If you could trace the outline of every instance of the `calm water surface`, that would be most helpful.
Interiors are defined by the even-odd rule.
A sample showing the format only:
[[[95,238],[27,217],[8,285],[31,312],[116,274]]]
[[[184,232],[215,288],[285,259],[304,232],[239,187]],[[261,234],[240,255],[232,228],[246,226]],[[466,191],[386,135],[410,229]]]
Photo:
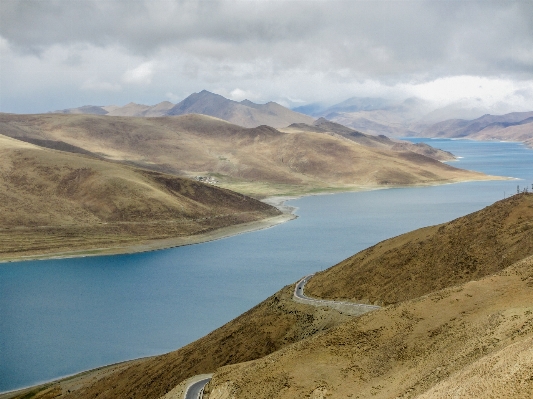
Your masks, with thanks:
[[[463,157],[452,165],[496,175],[510,176],[522,179],[518,181],[476,182],[421,188],[395,189],[308,197],[288,202],[297,208],[298,219],[273,228],[202,244],[142,254],[0,264],[0,391],[5,391],[123,360],[162,353],[176,349],[210,332],[307,273],[326,268],[379,241],[424,226],[444,222],[477,210],[515,192],[518,184],[522,187],[533,182],[533,151],[515,143],[412,139],[416,142],[423,141]]]

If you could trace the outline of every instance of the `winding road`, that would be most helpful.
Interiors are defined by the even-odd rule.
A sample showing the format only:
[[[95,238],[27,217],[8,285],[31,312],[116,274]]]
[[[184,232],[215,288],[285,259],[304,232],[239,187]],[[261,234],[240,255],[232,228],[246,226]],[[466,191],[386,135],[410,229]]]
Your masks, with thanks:
[[[338,301],[317,299],[309,297],[304,294],[304,289],[305,285],[314,274],[312,274],[304,277],[297,283],[294,290],[293,299],[298,302],[314,306],[326,306],[355,316],[363,314],[380,308],[381,306],[358,303]]]
[[[358,303],[338,301],[317,299],[309,297],[304,294],[304,289],[305,285],[314,274],[310,274],[303,278],[296,284],[293,295],[293,299],[297,302],[315,306],[323,306],[332,308],[344,313],[356,316],[381,308],[379,307],[381,306]],[[203,390],[205,386],[212,378],[208,377],[197,382],[193,382],[187,387],[184,395],[184,399],[202,399]]]
[[[194,382],[186,388],[184,396],[184,399],[202,399],[204,387],[211,380],[211,376],[196,382]]]

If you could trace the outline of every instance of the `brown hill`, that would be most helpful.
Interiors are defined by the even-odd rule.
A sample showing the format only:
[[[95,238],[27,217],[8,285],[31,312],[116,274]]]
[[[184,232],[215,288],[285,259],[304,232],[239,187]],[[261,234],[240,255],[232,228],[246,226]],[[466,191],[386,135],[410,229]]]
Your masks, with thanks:
[[[44,115],[22,115],[0,114],[0,133],[20,140],[65,143],[85,150],[104,158],[124,162],[151,169],[188,177],[203,176],[213,176],[221,186],[243,193],[260,197],[278,194],[299,194],[323,190],[345,190],[392,185],[434,184],[459,181],[489,179],[486,175],[457,169],[425,156],[408,151],[395,151],[384,148],[367,147],[341,137],[335,137],[321,133],[305,132],[298,134],[283,133],[271,127],[243,128],[212,117],[200,115],[186,115],[178,117],[146,118],[48,114]]]
[[[448,161],[457,159],[452,153],[435,148],[423,143],[414,144],[409,142],[395,139],[391,139],[383,135],[377,135],[377,136],[366,134],[334,122],[329,121],[324,118],[319,118],[311,125],[301,123],[297,124],[292,124],[286,128],[280,130],[285,132],[294,133],[308,132],[323,133],[346,138],[357,143],[368,147],[377,148],[401,152],[406,152],[408,151],[423,155],[441,161]]]
[[[529,257],[494,275],[434,292],[425,296],[381,309],[351,320],[320,334],[286,347],[270,355],[255,361],[220,368],[213,377],[204,396],[210,399],[271,398],[289,399],[302,397],[319,398],[472,398],[476,397],[529,398],[533,389],[532,369],[533,359],[533,257]]]
[[[46,149],[0,135],[0,246],[0,258],[4,259],[26,255],[97,249],[136,245],[156,239],[181,238],[208,233],[216,229],[259,220],[281,214],[278,210],[261,202],[227,190],[186,179],[100,160],[85,156]]]
[[[518,195],[498,202],[491,206],[472,214],[441,225],[424,228],[379,243],[343,261],[337,265],[314,276],[307,286],[306,292],[310,295],[322,298],[341,299],[339,298],[382,304],[396,303],[415,298],[443,288],[498,272],[519,260],[533,253],[533,195]]]
[[[444,288],[416,298],[404,274],[376,272],[375,285],[383,284],[397,296],[414,298],[353,319],[327,308],[319,308],[294,302],[291,298],[293,286],[287,287],[241,316],[203,338],[177,351],[158,357],[139,360],[96,375],[90,374],[44,387],[65,394],[71,389],[70,397],[83,398],[158,398],[191,375],[213,372],[222,365],[233,365],[218,370],[211,385],[211,399],[238,398],[350,397],[355,391],[362,397],[415,397],[430,389],[439,392],[459,381],[469,389],[477,389],[475,376],[482,376],[486,382],[497,376],[507,377],[506,395],[530,392],[531,382],[527,373],[531,358],[520,355],[520,349],[528,347],[533,336],[533,258],[512,263],[493,261],[487,256],[477,263],[475,273],[465,273],[463,278],[448,277],[441,266],[424,275],[428,284],[442,276],[440,285],[449,284]],[[482,215],[487,228],[475,232],[475,253],[491,252],[498,233],[497,241],[510,244],[505,257],[519,259],[532,254],[530,229],[533,195],[522,194],[497,203],[481,211],[435,228],[443,240],[460,241],[471,233],[465,226],[477,225]],[[397,237],[374,246],[374,264],[389,262],[391,251],[400,251]],[[502,367],[483,374],[494,359],[510,362],[514,358],[517,372],[509,376]],[[419,261],[427,261],[427,252],[413,250],[411,261],[402,268],[419,272]],[[458,249],[449,260],[450,264],[468,265],[472,261],[470,253]],[[421,237],[426,237],[428,229],[421,229],[400,237],[418,249]],[[310,281],[322,279],[328,272],[314,276]],[[340,290],[345,290],[342,278],[337,281]],[[435,257],[439,257],[439,247],[434,247]],[[496,382],[491,389],[502,391]]]

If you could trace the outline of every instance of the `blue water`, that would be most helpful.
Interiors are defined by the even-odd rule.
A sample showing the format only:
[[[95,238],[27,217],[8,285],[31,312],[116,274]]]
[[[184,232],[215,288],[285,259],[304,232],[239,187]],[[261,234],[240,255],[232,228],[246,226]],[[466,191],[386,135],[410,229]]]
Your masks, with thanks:
[[[0,391],[9,390],[119,361],[171,351],[191,342],[227,322],[305,274],[328,267],[361,250],[382,240],[420,227],[447,221],[479,209],[515,192],[517,187],[533,184],[533,151],[515,143],[481,142],[413,139],[414,143],[423,141],[463,157],[452,165],[496,175],[511,176],[522,179],[517,181],[475,182],[420,188],[394,189],[307,197],[288,202],[297,208],[298,219],[273,228],[232,237],[208,243],[142,254],[0,264]]]

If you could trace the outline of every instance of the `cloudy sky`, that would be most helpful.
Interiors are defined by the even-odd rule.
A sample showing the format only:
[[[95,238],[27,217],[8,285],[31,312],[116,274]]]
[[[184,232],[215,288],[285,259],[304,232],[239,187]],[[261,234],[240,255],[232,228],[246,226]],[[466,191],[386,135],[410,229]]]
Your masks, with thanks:
[[[533,1],[448,0],[394,1],[322,0],[295,1],[273,0],[208,1],[168,0],[125,1],[101,0],[0,0],[0,112],[33,113],[87,105],[123,105],[131,101],[151,105],[166,100],[178,102],[190,94],[205,89],[236,100],[247,98],[255,102],[277,101],[285,105],[296,106],[318,101],[333,103],[355,96],[378,96],[400,99],[416,96],[443,104],[456,101],[473,101],[495,110],[533,110]]]

